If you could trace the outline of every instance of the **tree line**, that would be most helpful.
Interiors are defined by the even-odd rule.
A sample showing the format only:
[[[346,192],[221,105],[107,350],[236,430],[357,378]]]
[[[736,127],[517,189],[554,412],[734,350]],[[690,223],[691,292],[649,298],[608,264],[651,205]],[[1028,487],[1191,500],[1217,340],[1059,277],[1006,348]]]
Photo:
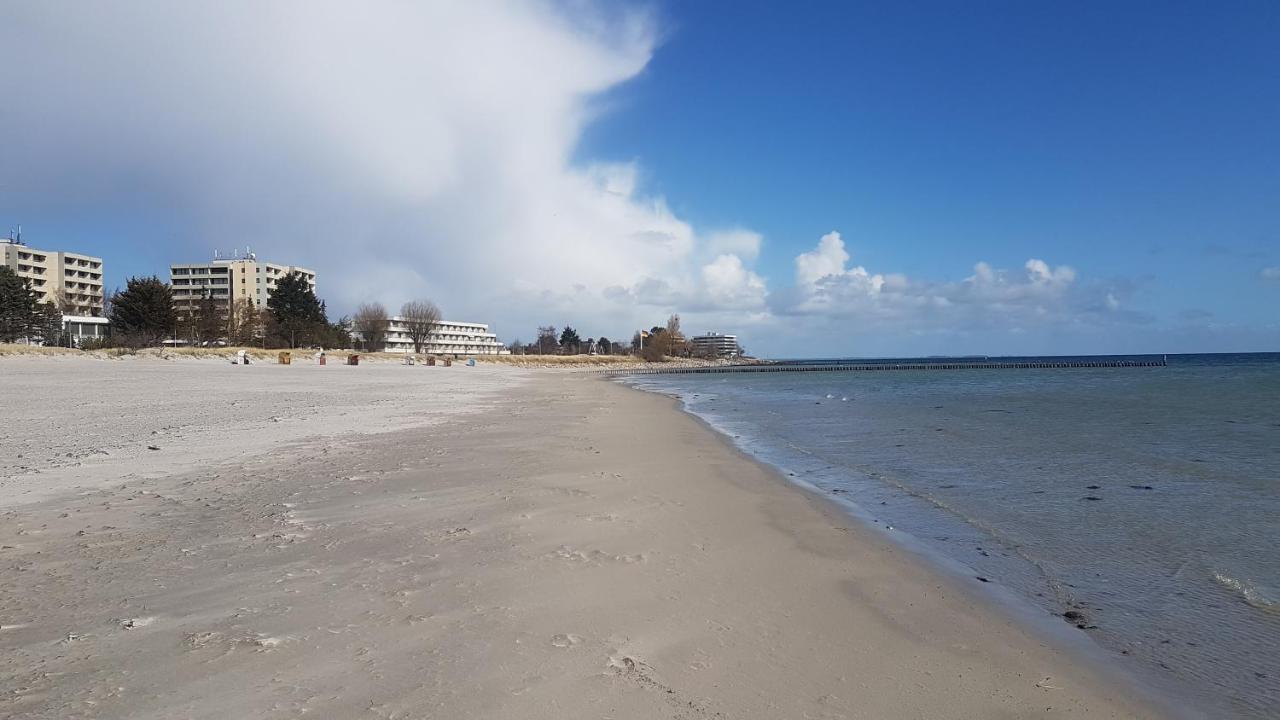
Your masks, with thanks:
[[[526,343],[518,339],[509,344],[512,353],[530,355],[564,355],[587,354],[614,355],[637,355],[648,361],[659,361],[671,357],[692,357],[695,351],[681,329],[680,315],[674,314],[669,317],[665,326],[654,326],[648,330],[635,332],[629,342],[613,341],[606,337],[582,339],[576,329],[567,325],[560,331],[554,325],[538,326],[534,342]]]

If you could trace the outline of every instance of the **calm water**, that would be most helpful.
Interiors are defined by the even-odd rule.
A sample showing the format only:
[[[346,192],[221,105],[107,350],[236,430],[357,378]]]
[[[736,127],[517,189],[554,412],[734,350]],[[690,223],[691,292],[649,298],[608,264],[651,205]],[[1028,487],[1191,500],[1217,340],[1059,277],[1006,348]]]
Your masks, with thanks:
[[[809,484],[854,502],[881,526],[908,533],[930,550],[963,563],[977,574],[1015,590],[1050,613],[1082,612],[1086,632],[1122,664],[1213,717],[1277,718],[1280,709],[1280,354],[1169,356],[1169,367],[1124,369],[906,371],[867,373],[783,373],[649,376],[632,380],[640,387],[681,395],[688,409],[737,439],[744,448]]]

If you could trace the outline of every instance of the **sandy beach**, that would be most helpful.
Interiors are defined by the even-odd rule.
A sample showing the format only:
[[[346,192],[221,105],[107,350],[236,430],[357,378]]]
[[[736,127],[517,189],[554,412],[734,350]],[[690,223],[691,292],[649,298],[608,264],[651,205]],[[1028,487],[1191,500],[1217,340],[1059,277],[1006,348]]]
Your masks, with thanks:
[[[662,396],[644,394],[583,373],[494,367],[230,365],[225,362],[0,358],[0,518],[0,717],[7,718],[1122,718],[1160,717],[1123,682],[992,602],[992,589],[947,574],[752,460]]]

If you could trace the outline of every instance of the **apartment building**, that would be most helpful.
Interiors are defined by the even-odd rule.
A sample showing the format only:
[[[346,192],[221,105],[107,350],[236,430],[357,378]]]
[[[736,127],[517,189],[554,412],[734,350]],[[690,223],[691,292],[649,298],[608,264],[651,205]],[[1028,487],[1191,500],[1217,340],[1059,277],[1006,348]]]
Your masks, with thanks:
[[[103,263],[102,258],[66,251],[52,251],[36,249],[22,243],[20,233],[11,238],[0,238],[0,262],[12,268],[18,276],[29,280],[33,289],[40,294],[38,302],[55,304],[65,315],[101,317],[104,308]]]
[[[466,355],[495,355],[508,353],[503,344],[498,341],[496,335],[490,332],[488,324],[441,321],[436,324],[423,347],[424,354],[461,356]],[[395,315],[389,321],[384,350],[388,352],[412,353],[415,349],[405,318]],[[353,333],[353,338],[360,339],[360,333]]]
[[[244,257],[221,258],[205,263],[170,265],[170,279],[175,305],[180,316],[187,314],[207,296],[213,298],[221,307],[228,308],[243,300],[251,301],[256,308],[265,308],[280,279],[293,272],[301,272],[314,292],[316,285],[316,275],[314,271],[297,266],[277,264],[258,260],[255,254],[246,252]]]
[[[690,339],[693,350],[693,354],[697,357],[736,357],[741,355],[741,349],[738,343],[736,335],[731,335],[712,332],[697,336]]]

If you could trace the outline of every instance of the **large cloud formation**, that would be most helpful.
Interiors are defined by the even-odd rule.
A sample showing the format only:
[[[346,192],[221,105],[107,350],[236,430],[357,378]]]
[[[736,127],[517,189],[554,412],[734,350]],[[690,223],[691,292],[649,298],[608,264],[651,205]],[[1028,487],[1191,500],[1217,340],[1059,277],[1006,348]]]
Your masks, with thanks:
[[[889,333],[944,328],[1019,327],[1122,311],[1123,291],[1084,292],[1071,269],[1031,260],[1019,275],[978,264],[966,281],[936,283],[846,266],[851,258],[837,232],[796,258],[794,284],[773,288],[755,265],[764,239],[747,228],[696,230],[642,190],[636,163],[574,163],[581,131],[598,115],[600,95],[642,73],[655,49],[656,25],[644,9],[504,0],[446,3],[388,1],[371,4],[291,0],[202,4],[161,2],[77,3],[54,1],[0,4],[0,44],[9,60],[0,71],[0,94],[8,102],[0,118],[0,195],[50,215],[100,216],[167,229],[161,263],[201,260],[213,249],[251,246],[265,258],[314,267],[331,308],[339,312],[365,300],[381,300],[394,310],[405,300],[431,296],[451,318],[492,321],[505,339],[526,336],[537,324],[573,322],[589,333],[629,334],[676,311],[686,313],[688,329],[756,330],[773,337],[835,323]]]
[[[0,8],[0,39],[10,61],[0,81],[0,93],[12,101],[0,119],[6,152],[0,179],[6,192],[53,198],[71,213],[124,205],[155,216],[177,216],[185,233],[170,241],[173,261],[201,259],[213,248],[251,245],[265,257],[314,266],[332,306],[345,307],[376,298],[393,306],[416,296],[435,296],[449,315],[497,319],[509,327],[583,314],[630,329],[643,313],[635,301],[708,307],[761,305],[763,282],[748,267],[760,240],[740,231],[699,237],[660,200],[639,194],[634,164],[572,165],[570,159],[583,127],[594,116],[593,98],[642,72],[655,46],[655,27],[644,11],[598,8],[494,0],[480,3],[339,2],[127,3],[9,3]],[[654,286],[664,291],[652,297],[636,292]]]

